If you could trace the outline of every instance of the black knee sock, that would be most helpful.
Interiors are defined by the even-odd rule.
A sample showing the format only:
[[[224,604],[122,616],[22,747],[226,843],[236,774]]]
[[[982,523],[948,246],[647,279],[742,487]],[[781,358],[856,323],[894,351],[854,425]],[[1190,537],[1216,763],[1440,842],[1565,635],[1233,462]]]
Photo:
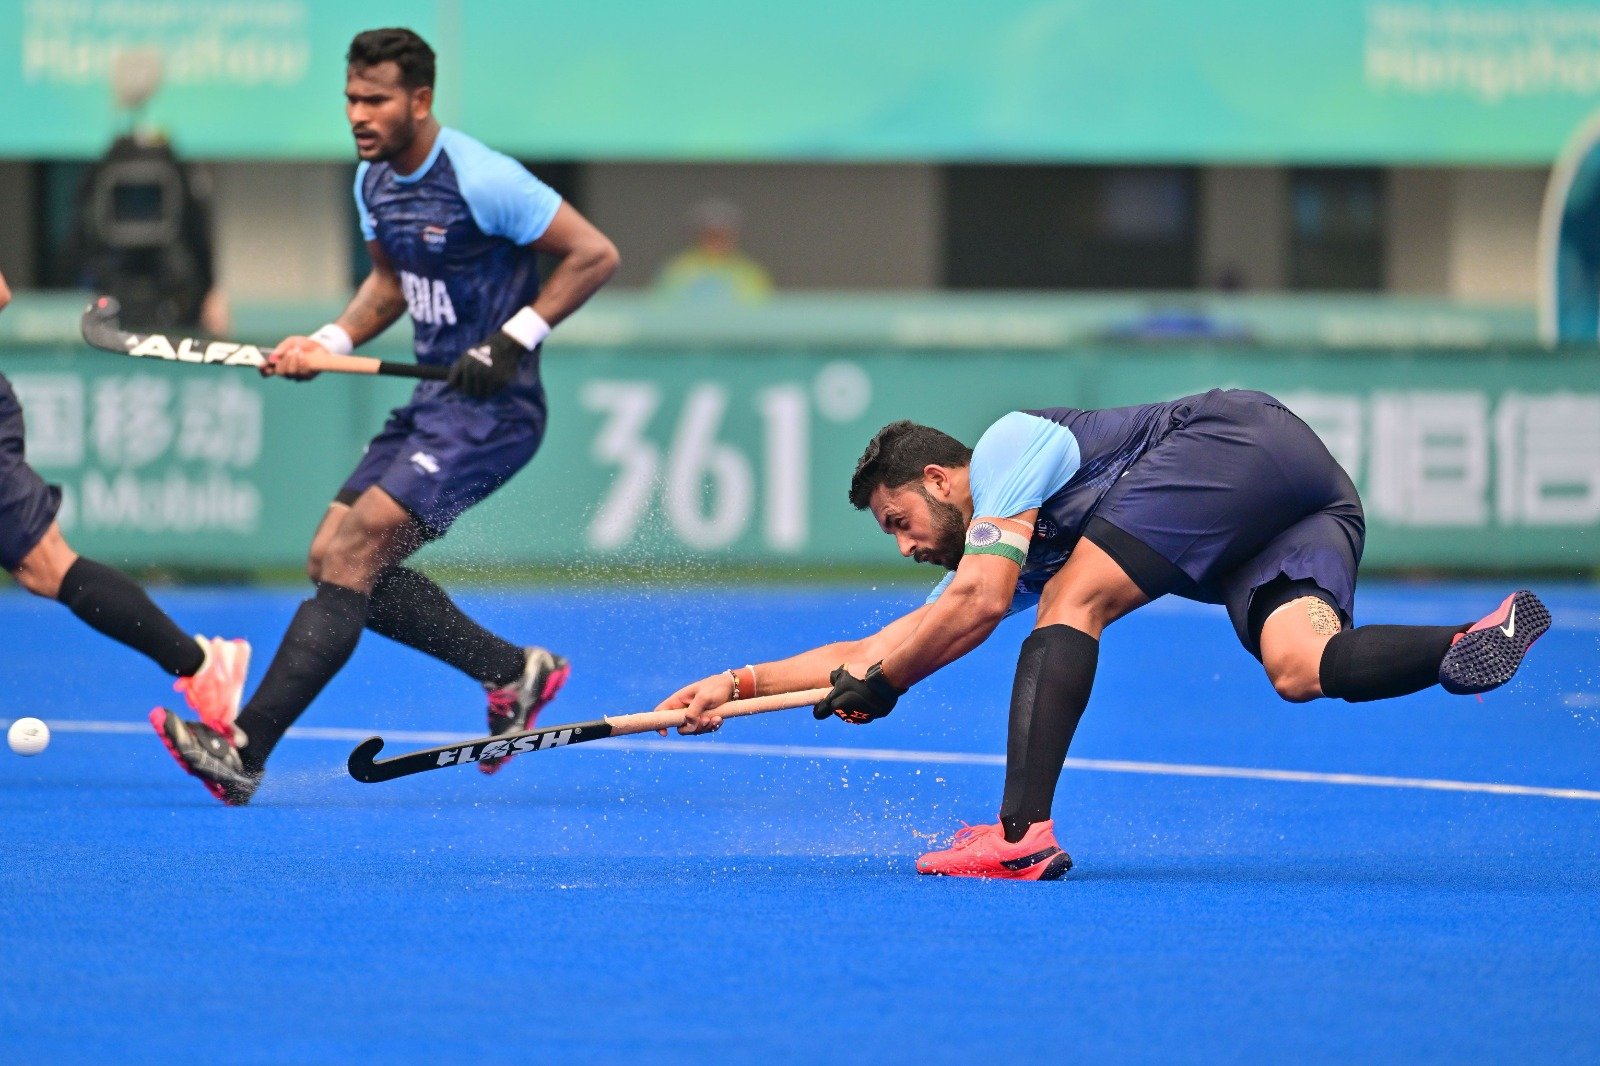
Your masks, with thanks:
[[[381,572],[373,587],[366,625],[371,630],[453,666],[491,688],[506,685],[522,676],[527,661],[524,650],[487,630],[462,612],[445,591],[428,577],[407,567],[393,566]]]
[[[1035,630],[1022,644],[1011,697],[1005,787],[1000,816],[1007,841],[1018,842],[1031,824],[1049,819],[1054,792],[1070,743],[1087,704],[1097,667],[1099,641],[1068,625],[1052,625]]]
[[[258,689],[238,716],[236,725],[246,733],[249,741],[240,754],[247,769],[260,770],[278,741],[351,655],[359,639],[366,618],[368,597],[350,588],[319,582],[315,596],[301,603]]]
[[[149,657],[173,676],[189,676],[199,670],[204,660],[204,653],[195,639],[185,633],[154,603],[140,586],[122,572],[87,558],[79,557],[63,576],[56,598],[80,619],[101,633]]]
[[[1321,689],[1325,696],[1341,698],[1353,703],[1397,697],[1419,691],[1437,683],[1439,667],[1455,635],[1469,629],[1469,625],[1438,627],[1391,625],[1369,625],[1343,631],[1333,636],[1326,645],[1319,667]]]

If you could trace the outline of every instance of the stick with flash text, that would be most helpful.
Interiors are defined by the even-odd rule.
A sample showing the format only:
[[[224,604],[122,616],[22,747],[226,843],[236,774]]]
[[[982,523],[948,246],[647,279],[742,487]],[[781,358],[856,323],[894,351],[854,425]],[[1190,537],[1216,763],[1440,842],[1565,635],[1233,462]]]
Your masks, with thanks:
[[[185,363],[239,366],[258,369],[266,363],[268,354],[257,346],[245,343],[156,333],[140,334],[123,331],[119,323],[120,306],[113,297],[99,296],[91,303],[82,316],[81,331],[85,341],[96,349],[136,357],[145,357]],[[352,374],[369,374],[441,380],[448,376],[448,367],[386,361],[371,357],[328,353],[316,358],[311,365],[313,371]]]
[[[627,714],[580,723],[553,726],[462,741],[375,761],[384,744],[382,737],[373,736],[356,747],[348,758],[349,775],[364,783],[375,783],[450,766],[460,766],[487,758],[500,758],[609,738],[678,727],[684,723],[685,711],[680,709]],[[731,701],[716,709],[715,714],[724,719],[813,705],[829,694],[828,687]]]

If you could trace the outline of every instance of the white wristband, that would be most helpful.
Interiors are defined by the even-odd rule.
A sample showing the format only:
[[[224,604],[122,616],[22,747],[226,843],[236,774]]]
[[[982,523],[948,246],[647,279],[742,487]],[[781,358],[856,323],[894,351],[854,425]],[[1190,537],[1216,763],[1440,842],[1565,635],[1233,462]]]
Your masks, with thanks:
[[[524,307],[502,326],[503,331],[518,341],[525,348],[531,351],[550,335],[552,328],[541,316],[530,307]]]
[[[341,355],[350,355],[353,351],[353,340],[346,330],[335,323],[330,323],[321,327],[310,335],[310,339],[314,340],[331,353]]]

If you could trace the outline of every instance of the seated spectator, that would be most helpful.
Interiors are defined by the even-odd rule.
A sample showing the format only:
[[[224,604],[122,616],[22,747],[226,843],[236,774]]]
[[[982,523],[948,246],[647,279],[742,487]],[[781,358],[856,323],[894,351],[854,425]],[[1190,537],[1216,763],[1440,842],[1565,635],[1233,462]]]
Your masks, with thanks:
[[[762,266],[738,248],[741,214],[737,206],[724,199],[710,199],[697,205],[691,214],[696,234],[694,245],[675,256],[658,273],[655,285],[656,292],[675,299],[746,303],[761,302],[770,296],[773,286],[770,276]]]

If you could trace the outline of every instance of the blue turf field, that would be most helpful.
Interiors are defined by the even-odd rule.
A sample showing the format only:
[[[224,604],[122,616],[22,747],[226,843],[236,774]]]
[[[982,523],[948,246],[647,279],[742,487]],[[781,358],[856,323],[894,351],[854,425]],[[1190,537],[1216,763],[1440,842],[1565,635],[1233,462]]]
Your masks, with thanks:
[[[342,773],[353,738],[371,731],[481,733],[480,698],[469,681],[372,635],[282,748],[253,808],[225,810],[174,766],[142,719],[166,691],[152,666],[80,626],[65,610],[15,594],[0,595],[0,719],[36,713],[58,726],[51,749],[29,761],[0,750],[0,1061],[348,1061],[352,1059],[983,1061],[987,1060],[1600,1061],[1600,801],[1589,799],[1177,774],[1172,764],[1310,771],[1600,790],[1600,591],[1542,586],[1557,622],[1511,687],[1480,702],[1431,693],[1377,705],[1279,703],[1217,610],[1166,600],[1112,628],[1074,758],[1162,765],[1068,770],[1056,809],[1058,833],[1079,867],[1059,884],[991,884],[915,877],[913,856],[966,820],[991,820],[999,798],[1006,692],[1025,622],[1012,620],[985,647],[920,688],[887,721],[859,729],[794,711],[733,722],[715,738],[610,742],[522,757],[491,780],[469,768],[362,786]],[[644,591],[469,594],[462,601],[506,633],[568,651],[578,672],[546,723],[641,709],[692,676],[852,633],[915,602],[905,591]],[[255,640],[257,679],[299,596],[226,590],[158,595],[185,626]],[[1497,587],[1371,586],[1361,596],[1362,621],[1445,622],[1480,616],[1507,591]]]

